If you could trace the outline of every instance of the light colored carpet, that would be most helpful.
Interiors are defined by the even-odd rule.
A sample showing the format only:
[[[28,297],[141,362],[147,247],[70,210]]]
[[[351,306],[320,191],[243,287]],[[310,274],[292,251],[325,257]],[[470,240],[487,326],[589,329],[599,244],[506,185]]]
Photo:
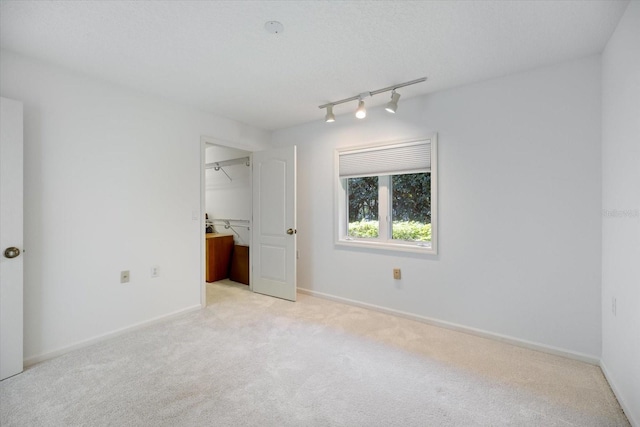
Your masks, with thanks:
[[[599,367],[404,319],[303,295],[293,303],[248,292],[247,286],[228,283],[207,285],[209,307],[195,313],[121,336],[31,367],[22,374],[0,383],[0,425],[8,426],[435,426],[629,426]]]

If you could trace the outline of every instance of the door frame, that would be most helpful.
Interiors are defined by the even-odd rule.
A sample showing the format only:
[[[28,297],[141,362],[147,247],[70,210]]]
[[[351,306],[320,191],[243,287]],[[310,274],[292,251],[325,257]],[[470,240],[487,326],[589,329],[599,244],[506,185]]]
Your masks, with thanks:
[[[250,153],[249,155],[251,163],[250,173],[250,181],[251,193],[253,193],[253,152],[258,150],[255,147],[231,141],[216,137],[202,135],[200,139],[200,209],[199,224],[203,225],[206,211],[206,150],[207,146],[213,145],[246,151]],[[206,308],[206,280],[205,276],[206,264],[206,252],[205,239],[200,237],[200,303],[202,308]],[[249,236],[249,251],[251,251],[252,243],[252,234],[250,231]],[[251,280],[249,283],[249,288],[253,293],[253,286]],[[249,204],[252,208],[253,197]],[[252,226],[252,220],[249,225]]]

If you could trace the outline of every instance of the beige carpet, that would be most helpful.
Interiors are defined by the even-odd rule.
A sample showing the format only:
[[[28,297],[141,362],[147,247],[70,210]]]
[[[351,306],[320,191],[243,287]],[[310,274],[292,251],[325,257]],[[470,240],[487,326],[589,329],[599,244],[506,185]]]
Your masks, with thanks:
[[[0,425],[5,426],[414,426],[628,426],[628,422],[598,367],[416,322],[303,295],[294,303],[251,293],[246,286],[229,283],[209,285],[207,309],[91,346],[31,367],[22,374],[0,383]]]

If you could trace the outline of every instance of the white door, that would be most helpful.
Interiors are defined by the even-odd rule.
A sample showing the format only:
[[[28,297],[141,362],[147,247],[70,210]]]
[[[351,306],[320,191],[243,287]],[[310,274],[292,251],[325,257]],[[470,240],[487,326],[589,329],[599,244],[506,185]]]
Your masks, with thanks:
[[[253,291],[268,295],[293,301],[296,299],[296,146],[253,153],[253,212],[251,257],[252,261],[251,280]]]
[[[21,102],[0,97],[0,252],[0,381],[23,371],[23,258],[21,252],[23,248],[23,107]]]

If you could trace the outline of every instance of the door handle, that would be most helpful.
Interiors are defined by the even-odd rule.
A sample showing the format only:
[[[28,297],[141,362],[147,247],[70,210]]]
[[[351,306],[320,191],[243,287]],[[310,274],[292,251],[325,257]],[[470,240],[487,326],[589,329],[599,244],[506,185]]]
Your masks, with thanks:
[[[290,228],[285,232],[289,235],[292,235],[297,233],[297,230],[295,230],[291,228]]]
[[[14,247],[8,247],[10,248],[6,248],[4,252],[4,256],[9,259],[18,257],[20,255],[20,251],[18,248]]]

